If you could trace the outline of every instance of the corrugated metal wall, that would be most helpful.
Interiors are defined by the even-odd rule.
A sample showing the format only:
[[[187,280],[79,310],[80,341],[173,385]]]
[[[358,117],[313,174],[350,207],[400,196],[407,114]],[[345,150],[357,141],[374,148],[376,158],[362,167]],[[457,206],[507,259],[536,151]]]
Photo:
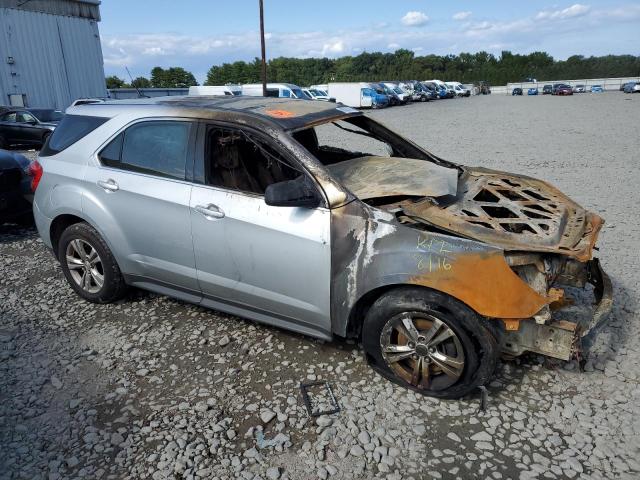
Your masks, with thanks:
[[[0,104],[9,104],[9,94],[25,94],[27,106],[34,107],[64,109],[75,99],[85,97],[103,97],[107,95],[104,77],[103,59],[97,23],[93,20],[5,8],[0,8]],[[13,63],[7,62],[11,56]]]
[[[0,8],[14,8],[57,15],[70,16],[88,18],[95,20],[100,20],[99,6],[100,0],[6,0],[0,0]]]

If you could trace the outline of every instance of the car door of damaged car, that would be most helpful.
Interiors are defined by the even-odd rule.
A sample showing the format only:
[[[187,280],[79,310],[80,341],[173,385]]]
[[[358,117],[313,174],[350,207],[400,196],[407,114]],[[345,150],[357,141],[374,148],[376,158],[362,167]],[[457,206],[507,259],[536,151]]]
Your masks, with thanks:
[[[229,307],[254,311],[253,318],[317,336],[328,337],[331,331],[330,314],[330,211],[323,206],[315,208],[269,206],[264,201],[264,191],[267,185],[307,175],[287,154],[281,146],[256,131],[229,126],[203,123],[199,131],[194,170],[194,185],[191,200],[192,233],[199,284],[205,298],[203,304],[222,309],[219,302]]]

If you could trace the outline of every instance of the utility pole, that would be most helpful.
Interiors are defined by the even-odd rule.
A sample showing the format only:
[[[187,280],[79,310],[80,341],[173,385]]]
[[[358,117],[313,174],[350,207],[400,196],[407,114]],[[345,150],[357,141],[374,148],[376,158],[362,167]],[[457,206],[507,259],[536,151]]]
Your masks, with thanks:
[[[266,50],[265,45],[264,22],[263,0],[259,0],[260,18],[260,24],[261,46],[262,66],[261,77],[262,75],[263,92],[263,96],[267,97],[267,89],[266,66]]]

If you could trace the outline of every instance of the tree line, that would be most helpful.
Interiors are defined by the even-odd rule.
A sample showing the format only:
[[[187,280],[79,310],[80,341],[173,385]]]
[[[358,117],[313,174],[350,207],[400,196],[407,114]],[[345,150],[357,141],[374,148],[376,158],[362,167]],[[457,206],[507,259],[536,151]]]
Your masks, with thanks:
[[[640,57],[631,55],[584,56],[574,55],[565,60],[556,60],[547,53],[514,54],[504,50],[499,57],[485,51],[442,56],[436,55],[417,56],[412,50],[400,49],[393,53],[367,52],[354,56],[347,56],[335,59],[323,58],[296,58],[280,57],[269,60],[267,66],[268,82],[292,83],[304,86],[339,81],[372,81],[402,79],[437,79],[467,83],[486,81],[494,85],[502,85],[531,78],[542,80],[640,76]],[[252,62],[239,61],[212,66],[208,72],[205,85],[260,83],[260,59],[256,58]],[[150,78],[140,77],[134,79],[131,86],[165,88],[186,87],[197,84],[194,75],[178,66],[165,69],[154,67]],[[117,77],[107,77],[107,88],[121,88],[129,85]]]
[[[114,75],[105,78],[107,89],[128,88],[183,88],[198,85],[197,81],[192,73],[187,71],[181,67],[172,67],[165,69],[158,67],[154,67],[151,71],[150,79],[140,75],[129,83]]]

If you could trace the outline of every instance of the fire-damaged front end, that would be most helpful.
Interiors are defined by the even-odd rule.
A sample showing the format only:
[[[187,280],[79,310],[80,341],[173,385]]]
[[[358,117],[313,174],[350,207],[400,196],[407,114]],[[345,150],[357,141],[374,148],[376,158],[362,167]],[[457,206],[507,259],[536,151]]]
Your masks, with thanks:
[[[490,321],[499,321],[504,355],[516,356],[529,351],[568,361],[579,352],[581,339],[606,317],[612,306],[612,286],[593,252],[603,221],[598,215],[587,211],[549,184],[532,178],[481,169],[473,169],[409,159],[364,157],[330,168],[333,174],[363,202],[353,202],[333,211],[333,245],[342,245],[334,260],[333,318],[344,319],[344,334],[358,311],[359,303],[368,294],[392,286],[406,284],[419,285],[443,292],[459,300]],[[592,314],[582,318],[562,317],[561,310],[571,305],[573,289],[592,290],[595,302]]]

